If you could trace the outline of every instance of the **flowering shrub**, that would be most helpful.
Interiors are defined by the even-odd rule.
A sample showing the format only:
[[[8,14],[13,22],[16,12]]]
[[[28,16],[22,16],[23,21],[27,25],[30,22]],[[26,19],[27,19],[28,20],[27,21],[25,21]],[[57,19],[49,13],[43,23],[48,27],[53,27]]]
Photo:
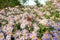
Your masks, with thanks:
[[[38,4],[41,4],[46,5],[46,2],[49,0],[17,0],[19,1],[21,5],[26,6],[34,6]]]
[[[43,5],[39,7],[35,6],[34,7],[30,6],[25,6],[24,8],[20,8],[20,6],[16,6],[11,8],[12,7],[3,8],[5,9],[0,10],[0,40],[60,40],[60,4],[59,6],[60,2],[56,1],[50,1],[45,4],[47,5]]]

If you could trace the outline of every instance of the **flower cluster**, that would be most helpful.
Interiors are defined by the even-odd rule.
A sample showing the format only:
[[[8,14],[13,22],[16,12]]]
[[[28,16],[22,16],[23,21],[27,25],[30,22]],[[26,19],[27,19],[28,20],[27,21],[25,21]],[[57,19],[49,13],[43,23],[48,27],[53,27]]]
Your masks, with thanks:
[[[12,7],[3,8],[5,9],[0,10],[0,40],[60,40],[60,4],[59,6],[60,3],[56,1],[51,1],[46,3],[48,4],[45,6],[37,7],[36,5],[35,7],[29,6],[23,8],[21,7],[20,9],[20,6],[16,6],[11,8]],[[55,4],[55,2],[56,2],[56,3]]]

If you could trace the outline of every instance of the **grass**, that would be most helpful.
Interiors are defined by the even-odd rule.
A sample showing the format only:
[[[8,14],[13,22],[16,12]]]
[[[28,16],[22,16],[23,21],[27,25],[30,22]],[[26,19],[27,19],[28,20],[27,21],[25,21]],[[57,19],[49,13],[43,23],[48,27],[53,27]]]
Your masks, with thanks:
[[[17,5],[20,5],[18,1],[19,0],[0,0],[0,9],[7,7],[10,7],[8,6],[13,7]]]

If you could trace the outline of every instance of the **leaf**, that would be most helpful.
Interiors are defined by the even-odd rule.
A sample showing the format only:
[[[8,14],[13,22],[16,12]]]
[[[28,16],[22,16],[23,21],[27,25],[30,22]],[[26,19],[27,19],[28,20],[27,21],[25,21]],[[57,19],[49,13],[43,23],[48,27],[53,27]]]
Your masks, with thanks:
[[[29,30],[29,28],[27,24],[25,29]]]
[[[31,29],[30,32],[31,32],[35,29],[33,27],[29,28]]]
[[[32,23],[36,22],[33,18],[32,20]]]
[[[55,28],[53,28],[51,27],[47,29],[49,32]]]
[[[27,2],[25,1],[27,0],[23,0],[23,3]]]
[[[39,24],[39,26],[40,30],[39,28],[40,38],[41,38],[43,34],[46,30],[46,28],[41,24]]]
[[[0,22],[0,27],[2,27],[2,24]]]
[[[14,25],[18,30],[22,30],[20,27],[20,23]]]
[[[50,17],[51,16],[45,15],[44,15],[48,20]]]
[[[0,9],[4,8],[10,6],[8,7],[13,7],[17,5],[20,5],[21,6],[18,1],[19,0],[0,0]]]
[[[16,30],[14,29],[13,28],[12,33],[15,33]]]

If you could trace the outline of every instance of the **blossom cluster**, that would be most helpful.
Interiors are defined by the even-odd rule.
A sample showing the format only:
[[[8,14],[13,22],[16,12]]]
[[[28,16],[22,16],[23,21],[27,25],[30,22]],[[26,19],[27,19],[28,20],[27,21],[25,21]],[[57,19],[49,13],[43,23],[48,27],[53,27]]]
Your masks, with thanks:
[[[8,7],[1,10],[0,10],[0,40],[60,40],[60,5],[59,6],[60,2],[54,1],[53,3],[52,2],[48,2],[46,6],[41,6],[41,7],[34,6],[33,8],[32,6],[27,6],[23,8],[19,6],[16,6],[11,8],[11,7]],[[50,3],[50,4],[49,3]],[[51,4],[52,3],[52,4]]]

